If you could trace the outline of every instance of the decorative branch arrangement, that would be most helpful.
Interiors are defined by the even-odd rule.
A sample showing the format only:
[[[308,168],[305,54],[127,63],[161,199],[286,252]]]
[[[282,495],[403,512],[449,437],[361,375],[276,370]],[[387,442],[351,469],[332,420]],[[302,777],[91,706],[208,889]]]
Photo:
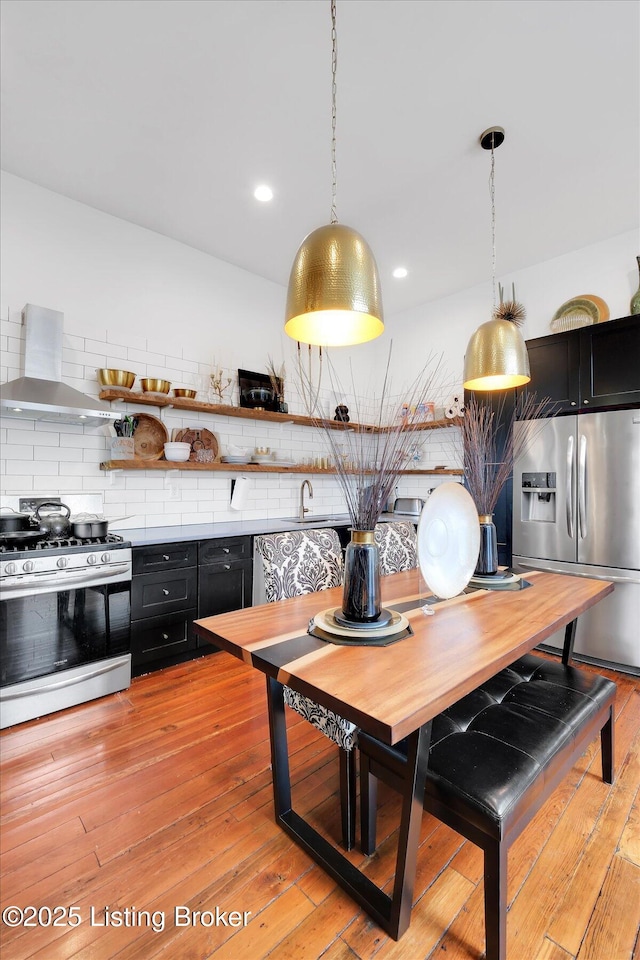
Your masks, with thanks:
[[[267,366],[267,373],[269,377],[272,389],[276,398],[280,400],[284,400],[284,390],[285,364],[284,362],[277,368],[274,361],[269,355]]]
[[[317,363],[317,378],[314,383],[313,370],[313,345],[307,345],[306,369],[301,343],[297,342],[297,369],[300,394],[304,409],[309,417],[313,417],[314,413],[318,408],[322,378],[323,366],[323,346],[318,346]]]
[[[539,402],[533,393],[515,404],[511,415],[504,418],[504,394],[495,409],[473,397],[466,407],[461,426],[465,482],[480,516],[493,514],[501,491],[512,472],[514,463],[525,451],[543,427],[546,418],[553,414],[555,406],[548,397]],[[517,420],[539,420],[538,428],[527,435],[514,429]],[[497,453],[500,440],[504,437],[504,445],[499,457]]]
[[[352,393],[356,399],[350,401],[356,421],[349,430],[337,431],[330,426],[333,422],[320,414],[317,395],[311,415],[314,424],[324,432],[334,463],[338,481],[342,489],[353,529],[361,531],[373,530],[410,456],[410,450],[415,441],[415,431],[424,423],[421,414],[416,415],[415,410],[434,395],[436,377],[440,371],[440,359],[434,364],[433,356],[429,357],[425,366],[410,388],[398,396],[391,396],[390,364],[391,352],[390,347],[374,428],[363,426],[352,373]],[[341,397],[346,394],[327,355],[326,361],[333,391]],[[402,418],[400,395],[411,411]],[[310,397],[314,391],[307,381],[302,390]]]
[[[214,361],[214,366],[210,376],[210,385],[211,391],[214,395],[217,402],[222,404],[224,401],[224,393],[230,385],[232,381],[232,377],[225,377],[223,369],[217,366]]]

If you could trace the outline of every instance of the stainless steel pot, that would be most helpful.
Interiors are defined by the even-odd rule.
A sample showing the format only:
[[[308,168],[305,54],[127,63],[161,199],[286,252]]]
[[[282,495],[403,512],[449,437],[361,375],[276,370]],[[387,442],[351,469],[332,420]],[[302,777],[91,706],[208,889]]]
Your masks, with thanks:
[[[52,502],[44,502],[39,505],[35,512],[35,520],[38,525],[40,532],[46,536],[53,538],[63,538],[69,536],[71,528],[69,507],[62,503]],[[42,515],[42,511],[47,508],[51,508],[56,511]]]
[[[0,511],[0,535],[4,534],[31,530],[35,529],[33,525],[29,514],[23,514],[15,511],[11,508],[2,508]]]
[[[96,515],[86,514],[82,514],[75,518],[71,523],[73,536],[82,539],[102,538],[107,536],[109,521]]]

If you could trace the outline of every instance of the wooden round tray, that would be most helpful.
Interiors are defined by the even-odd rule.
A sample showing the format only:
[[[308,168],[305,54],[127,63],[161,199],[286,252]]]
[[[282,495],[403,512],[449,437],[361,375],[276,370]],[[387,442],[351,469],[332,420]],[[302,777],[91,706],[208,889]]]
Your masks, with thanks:
[[[216,437],[212,432],[205,428],[199,429],[185,429],[177,432],[175,438],[176,442],[185,442],[190,444],[192,449],[189,460],[193,462],[197,460],[197,454],[198,450],[208,450],[212,451],[214,461],[218,455],[218,442]]]
[[[162,456],[164,451],[164,443],[168,441],[168,431],[164,424],[156,417],[146,414],[136,414],[137,426],[133,435],[135,456],[137,459],[156,460]]]

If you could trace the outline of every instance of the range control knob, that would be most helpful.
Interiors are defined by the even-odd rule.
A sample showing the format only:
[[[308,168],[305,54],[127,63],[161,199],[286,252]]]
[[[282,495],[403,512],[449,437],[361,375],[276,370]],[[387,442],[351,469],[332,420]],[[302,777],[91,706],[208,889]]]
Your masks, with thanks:
[[[35,567],[35,561],[29,560],[24,562],[22,568],[25,573],[28,573],[33,571]]]
[[[111,557],[110,553],[107,552],[103,554],[101,558],[102,562],[107,563],[111,561]]]
[[[91,565],[92,565],[96,564],[97,560],[97,556],[94,554],[90,554],[87,558],[87,563]]]
[[[5,571],[7,575],[12,575],[16,574],[17,570],[17,564],[14,562],[8,562],[5,567]]]
[[[69,562],[67,557],[63,556],[64,557],[60,557],[57,561],[57,567],[63,569],[67,567]]]

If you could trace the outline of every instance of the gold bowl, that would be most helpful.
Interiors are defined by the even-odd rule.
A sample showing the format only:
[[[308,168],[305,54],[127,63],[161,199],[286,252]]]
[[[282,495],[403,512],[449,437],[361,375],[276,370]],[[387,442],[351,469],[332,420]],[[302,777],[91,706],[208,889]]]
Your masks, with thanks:
[[[106,386],[110,386],[123,387],[129,389],[132,387],[135,380],[136,374],[129,371],[110,368],[101,368],[96,370],[97,377],[101,385]]]
[[[181,388],[175,388],[173,391],[174,396],[177,398],[181,398],[196,399],[197,391],[193,389]]]
[[[140,384],[143,392],[163,393],[168,395],[171,385],[170,381],[158,378],[140,378]]]

